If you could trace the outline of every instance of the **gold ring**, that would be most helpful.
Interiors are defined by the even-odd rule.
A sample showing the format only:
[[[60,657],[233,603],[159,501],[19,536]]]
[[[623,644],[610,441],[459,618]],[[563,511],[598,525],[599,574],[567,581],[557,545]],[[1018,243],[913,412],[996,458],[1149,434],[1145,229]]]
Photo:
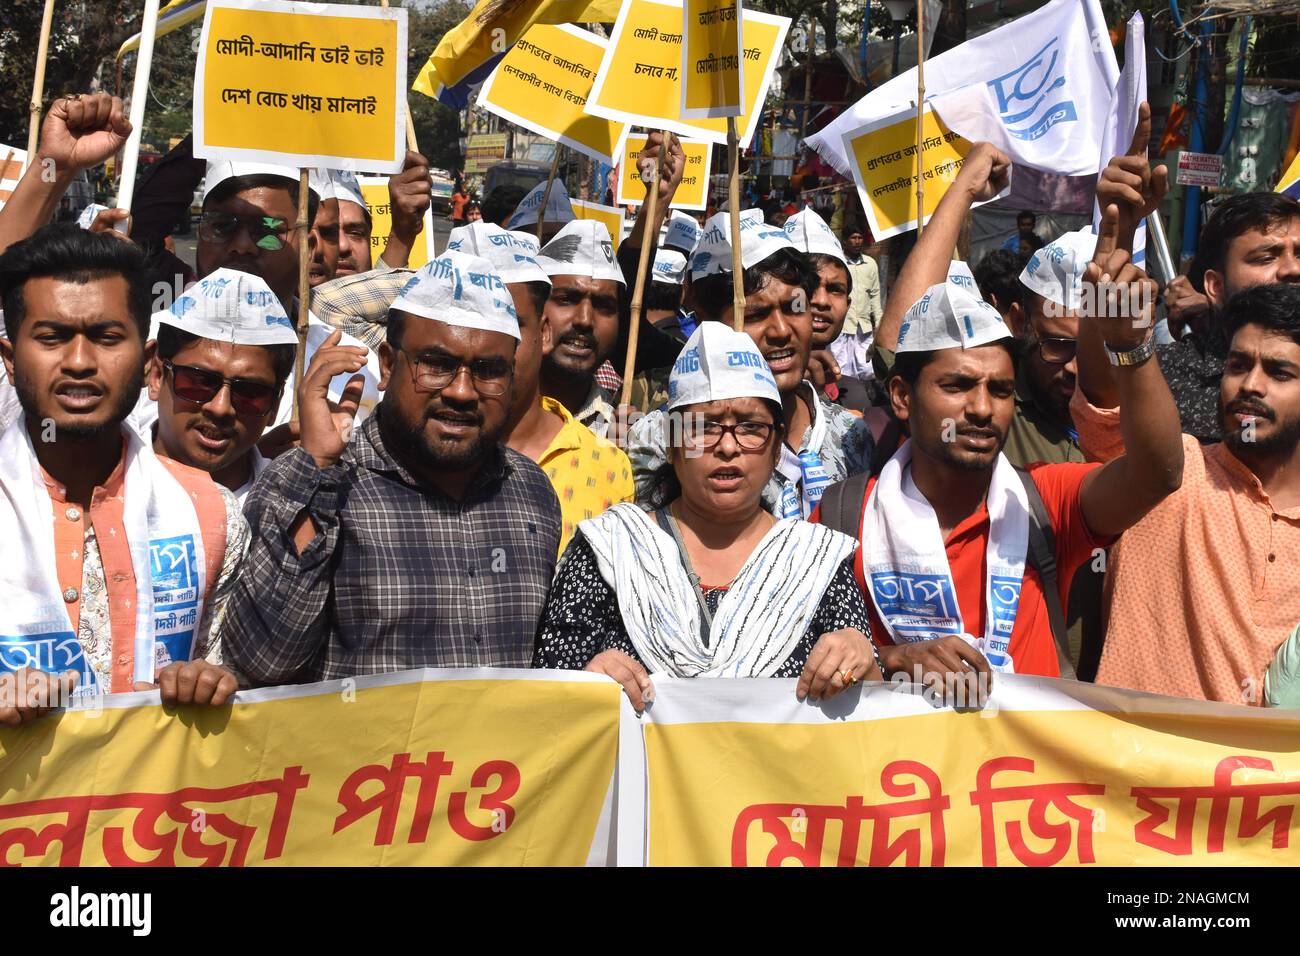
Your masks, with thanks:
[[[852,668],[841,671],[840,674],[845,685],[846,686],[851,686],[857,682],[857,678],[853,675]]]

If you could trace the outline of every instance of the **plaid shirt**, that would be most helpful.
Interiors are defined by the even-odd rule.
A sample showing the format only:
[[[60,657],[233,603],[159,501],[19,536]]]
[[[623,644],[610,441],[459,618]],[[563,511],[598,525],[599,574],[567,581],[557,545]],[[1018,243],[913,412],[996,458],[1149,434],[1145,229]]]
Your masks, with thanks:
[[[244,684],[261,685],[317,681],[421,667],[530,667],[535,637],[555,567],[561,524],[559,503],[543,471],[525,457],[499,445],[460,502],[420,484],[386,451],[378,428],[383,405],[359,428],[340,461],[323,470],[300,448],[284,454],[263,474],[244,508],[254,537],[239,582],[229,601],[221,634],[226,660]],[[291,529],[305,510],[321,531],[300,555],[292,543]]]

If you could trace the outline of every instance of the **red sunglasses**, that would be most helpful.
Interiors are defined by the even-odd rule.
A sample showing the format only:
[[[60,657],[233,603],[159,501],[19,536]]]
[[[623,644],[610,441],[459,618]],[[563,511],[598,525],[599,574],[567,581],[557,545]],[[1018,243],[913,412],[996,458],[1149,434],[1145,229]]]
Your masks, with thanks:
[[[213,371],[163,361],[163,365],[171,374],[171,388],[174,395],[183,400],[200,405],[210,402],[225,385],[229,385],[231,405],[237,414],[263,416],[269,413],[274,406],[279,392],[279,387],[242,379],[228,379]]]

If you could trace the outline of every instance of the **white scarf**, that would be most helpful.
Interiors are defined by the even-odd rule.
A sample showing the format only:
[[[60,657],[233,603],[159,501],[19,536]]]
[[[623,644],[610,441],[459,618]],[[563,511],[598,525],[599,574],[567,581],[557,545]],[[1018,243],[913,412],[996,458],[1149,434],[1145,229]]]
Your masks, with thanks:
[[[807,440],[801,443],[797,452],[783,442],[776,469],[787,481],[782,488],[778,507],[782,518],[807,518],[817,506],[824,491],[832,482],[824,467],[820,454],[828,426],[828,417],[813,385],[805,380],[799,387],[807,389],[810,395],[810,412],[812,419],[806,435]]]
[[[951,634],[961,636],[983,653],[995,671],[1014,673],[1009,647],[1020,595],[1029,535],[1029,505],[1024,486],[1007,458],[999,453],[987,493],[990,526],[986,554],[987,575],[985,584],[986,628],[979,640],[966,633],[937,518],[931,504],[913,483],[911,471],[912,448],[909,438],[885,466],[864,509],[861,532],[864,572],[876,610],[895,642],[918,642]]]
[[[126,438],[123,522],[136,582],[134,680],[153,683],[156,663],[190,659],[202,614],[206,582],[205,555],[197,512],[188,493],[131,428],[122,428]],[[80,688],[97,687],[96,674],[83,652],[59,588],[51,526],[52,504],[22,415],[0,435],[0,538],[19,560],[0,561],[0,670],[17,670],[23,667],[53,672],[74,669],[81,673]],[[107,529],[96,529],[101,538]]]
[[[848,536],[799,519],[779,519],[755,548],[721,600],[705,646],[700,636],[700,609],[674,539],[637,505],[624,502],[578,525],[596,556],[601,577],[614,591],[624,626],[636,651],[651,672],[683,677],[770,677],[785,663],[805,634],[825,592],[841,563],[854,552],[855,542]]]

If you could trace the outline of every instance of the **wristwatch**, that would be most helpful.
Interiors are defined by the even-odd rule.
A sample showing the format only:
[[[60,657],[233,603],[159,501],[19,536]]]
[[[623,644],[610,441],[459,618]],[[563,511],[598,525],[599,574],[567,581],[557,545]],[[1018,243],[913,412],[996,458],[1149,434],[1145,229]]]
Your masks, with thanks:
[[[1147,339],[1140,345],[1128,351],[1114,351],[1109,345],[1103,344],[1110,362],[1115,366],[1133,366],[1141,364],[1150,358],[1155,353],[1155,341],[1153,335],[1148,335]]]

